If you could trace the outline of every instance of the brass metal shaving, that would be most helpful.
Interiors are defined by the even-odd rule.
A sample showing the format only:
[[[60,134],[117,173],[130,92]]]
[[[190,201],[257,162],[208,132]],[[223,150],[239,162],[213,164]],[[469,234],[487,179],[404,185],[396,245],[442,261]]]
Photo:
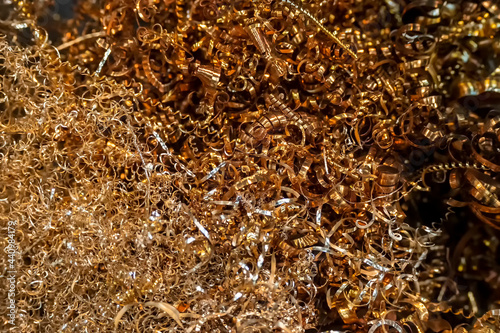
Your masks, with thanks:
[[[411,332],[494,333],[500,330],[500,8],[494,1],[312,0],[70,0],[45,1],[3,0],[0,4],[0,216],[2,255],[0,259],[0,326],[4,332],[324,332]]]

